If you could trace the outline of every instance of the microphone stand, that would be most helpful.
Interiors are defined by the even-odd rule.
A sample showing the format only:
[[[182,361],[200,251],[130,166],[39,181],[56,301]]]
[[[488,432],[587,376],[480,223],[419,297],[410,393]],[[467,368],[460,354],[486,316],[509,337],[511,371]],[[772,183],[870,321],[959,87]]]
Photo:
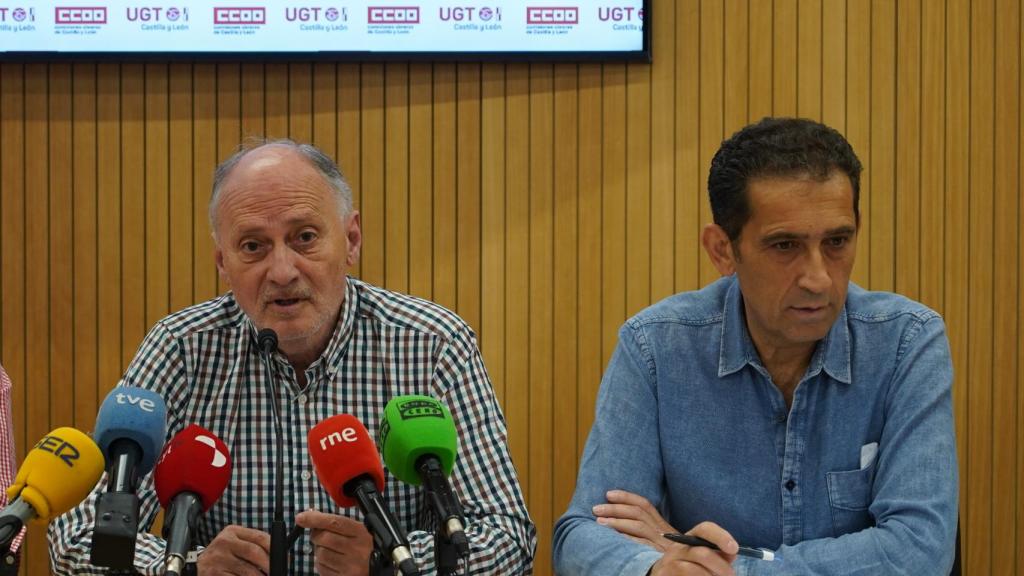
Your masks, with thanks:
[[[277,336],[272,329],[264,329],[259,331],[257,338],[262,352],[262,357],[267,373],[267,388],[271,398],[275,433],[275,453],[274,513],[271,528],[270,571],[268,576],[288,576],[288,544],[295,539],[290,538],[284,521],[283,506],[283,435],[277,389],[274,385],[272,366],[270,360],[277,347]]]
[[[458,500],[444,481],[444,473],[436,457],[421,457],[416,466],[424,486],[427,488],[427,498],[433,501],[432,507],[435,512],[436,522],[434,544],[435,564],[438,576],[455,576],[458,572],[460,560],[466,559],[468,564],[469,551],[469,543],[464,533],[463,513]],[[452,538],[453,533],[458,537]]]

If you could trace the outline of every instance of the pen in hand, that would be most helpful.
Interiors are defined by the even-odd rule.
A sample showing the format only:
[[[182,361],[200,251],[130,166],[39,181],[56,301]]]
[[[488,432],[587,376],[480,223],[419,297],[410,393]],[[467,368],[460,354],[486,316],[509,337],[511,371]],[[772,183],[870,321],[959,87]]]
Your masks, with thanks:
[[[672,541],[690,546],[706,547],[715,550],[721,550],[717,545],[705,539],[696,536],[674,533],[663,533],[662,536]],[[738,551],[738,555],[769,561],[781,561],[782,559],[773,552],[765,549],[757,548],[751,548],[740,546]]]

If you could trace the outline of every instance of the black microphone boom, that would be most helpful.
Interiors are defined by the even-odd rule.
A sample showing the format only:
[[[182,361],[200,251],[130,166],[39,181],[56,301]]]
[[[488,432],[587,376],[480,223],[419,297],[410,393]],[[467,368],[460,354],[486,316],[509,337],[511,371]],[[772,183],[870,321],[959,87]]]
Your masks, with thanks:
[[[437,516],[439,527],[453,546],[458,557],[464,558],[469,555],[469,542],[464,530],[464,521],[463,512],[459,501],[452,490],[438,458],[432,454],[426,454],[417,461],[416,467],[427,496]]]
[[[409,547],[409,543],[403,531],[384,503],[372,479],[364,474],[349,481],[343,488],[346,495],[357,500],[364,514],[364,522],[374,539],[376,548],[387,553],[392,561],[404,576],[415,576],[419,573]]]
[[[283,460],[283,436],[277,388],[274,382],[271,359],[278,347],[278,339],[275,331],[267,327],[258,332],[257,338],[267,373],[267,388],[271,400],[275,434],[275,470],[274,493],[274,512],[271,527],[270,576],[284,576],[288,574],[287,568],[289,535],[284,521],[283,504]]]

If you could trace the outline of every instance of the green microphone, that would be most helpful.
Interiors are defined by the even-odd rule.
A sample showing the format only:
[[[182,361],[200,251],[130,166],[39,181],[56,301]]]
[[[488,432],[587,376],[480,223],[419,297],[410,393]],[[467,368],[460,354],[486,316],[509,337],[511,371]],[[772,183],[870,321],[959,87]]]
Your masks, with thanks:
[[[459,557],[466,557],[469,553],[469,544],[465,534],[462,508],[448,481],[457,455],[457,435],[454,422],[447,407],[434,398],[418,395],[406,395],[393,398],[385,407],[379,435],[380,448],[386,465],[390,472],[401,481],[416,486],[423,485],[428,500],[439,521],[440,535],[447,538],[454,547]]]

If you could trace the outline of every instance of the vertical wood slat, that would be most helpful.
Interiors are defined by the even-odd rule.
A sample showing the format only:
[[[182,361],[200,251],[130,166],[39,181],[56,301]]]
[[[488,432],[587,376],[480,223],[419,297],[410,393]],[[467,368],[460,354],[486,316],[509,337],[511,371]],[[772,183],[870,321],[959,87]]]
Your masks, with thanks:
[[[48,205],[48,246],[47,257],[49,269],[48,306],[50,330],[49,406],[50,418],[54,421],[73,422],[73,364],[67,360],[72,357],[72,260],[72,195],[71,191],[73,162],[61,162],[59,158],[70,158],[72,143],[71,116],[71,69],[68,63],[49,65],[47,125]],[[72,389],[70,394],[57,388],[70,385]]]
[[[871,286],[877,290],[894,290],[894,243],[895,231],[894,218],[895,130],[896,126],[895,107],[896,68],[895,57],[895,32],[896,10],[895,4],[884,0],[873,0],[871,11],[871,40],[870,153],[862,155],[870,168],[869,173],[871,194],[870,202],[862,205],[867,208],[867,219],[871,224],[866,252],[870,252],[869,274]]]
[[[481,100],[481,240],[482,244],[481,265],[481,306],[480,347],[499,402],[504,409],[507,400],[505,367],[506,357],[506,228],[506,171],[505,167],[506,145],[504,134],[506,129],[505,90],[505,67],[501,64],[484,65],[482,73]]]
[[[169,312],[169,216],[170,212],[169,195],[169,129],[168,64],[151,63],[145,65],[144,172],[143,198],[145,250],[145,314],[144,329],[146,330]]]
[[[98,287],[97,349],[98,379],[104,393],[116,383],[124,366],[121,351],[124,346],[122,337],[121,288],[122,269],[121,256],[121,189],[120,170],[121,162],[120,101],[120,68],[118,64],[102,63],[97,65],[97,132],[96,159],[98,168],[97,179],[97,229],[103,231],[97,238],[97,267],[102,274]]]
[[[506,294],[513,295],[506,301],[506,382],[524,383],[530,381],[530,299],[523,296],[529,294],[529,236],[530,228],[529,167],[529,116],[530,112],[529,91],[529,68],[523,64],[511,64],[506,69],[506,131],[505,136],[506,162]],[[530,439],[530,399],[533,389],[528,385],[506,396],[505,412],[508,423],[510,452],[517,468],[520,484],[527,499],[531,499],[531,461],[529,457]]]
[[[409,174],[408,212],[409,242],[408,256],[409,264],[409,293],[431,300],[433,273],[432,251],[433,223],[433,192],[430,185],[433,179],[432,122],[433,79],[431,66],[427,64],[412,64],[409,74]]]
[[[436,64],[434,72],[433,148],[433,265],[434,269],[433,300],[451,309],[455,309],[457,304],[456,214],[456,73],[454,64]]]
[[[972,515],[973,505],[971,491],[974,475],[969,466],[968,396],[970,376],[967,352],[968,334],[968,230],[967,223],[969,191],[968,170],[970,126],[970,102],[969,98],[970,76],[969,64],[970,46],[970,4],[965,0],[950,0],[946,8],[945,117],[945,153],[946,180],[945,223],[944,302],[943,311],[951,347],[953,365],[964,377],[954,383],[954,397],[958,450],[962,471],[960,486],[964,555],[964,567],[973,574],[971,557],[987,547],[988,542],[983,535],[972,530]]]
[[[870,155],[871,85],[870,51],[871,29],[871,3],[867,0],[847,0],[847,18],[846,113],[844,134],[865,167],[860,179],[859,207],[861,218],[858,234],[858,249],[852,276],[853,281],[863,286],[870,286],[870,241],[873,225],[870,219],[872,167],[869,163]]]
[[[481,110],[480,95],[481,68],[479,63],[461,63],[457,65],[456,118],[457,125],[455,170],[456,174],[456,214],[455,218],[457,255],[456,291],[458,312],[469,325],[479,332],[480,324],[480,265],[480,240],[481,236],[480,217],[480,117]]]
[[[993,541],[992,524],[993,505],[992,408],[993,391],[992,372],[993,242],[993,141],[995,120],[993,106],[994,70],[994,2],[990,0],[972,0],[970,11],[970,110],[969,163],[968,240],[970,248],[967,258],[969,273],[968,283],[968,378],[971,383],[967,401],[968,435],[968,466],[970,477],[967,496],[972,504],[967,520],[972,545],[968,547],[967,566],[972,573],[991,574]]]
[[[1019,129],[1020,115],[1019,95],[1015,93],[1020,85],[1020,3],[997,0],[993,8],[995,16],[994,77],[993,199],[993,325],[992,432],[993,476],[991,493],[999,496],[993,499],[992,533],[996,535],[997,542],[992,548],[992,573],[1017,573],[1016,558],[1017,554],[1010,536],[1016,532],[1016,516],[1020,501],[1017,461],[1018,441],[1015,435],[1001,432],[1016,429],[1018,420],[1017,407],[1019,392],[1017,388],[1019,326],[1017,317],[1019,274],[1017,266],[1020,251],[1018,222],[1020,183],[1018,165],[1020,141]]]
[[[650,301],[656,302],[674,293],[675,253],[674,221],[675,213],[674,181],[675,177],[675,121],[676,117],[674,88],[675,58],[673,47],[675,40],[675,29],[669,25],[653,29],[652,50],[663,56],[652,63],[650,73],[651,94],[649,123],[651,127],[650,145],[651,195],[650,228],[651,244]],[[670,23],[674,20],[674,3],[668,3],[659,7],[659,17]],[[580,186],[579,197],[591,192]],[[578,142],[579,147],[583,147],[583,142]],[[581,306],[581,310],[592,309]]]
[[[711,221],[710,206],[708,201],[707,174],[713,155],[726,135],[724,131],[724,91],[723,78],[724,52],[723,48],[724,28],[724,5],[722,0],[701,2],[700,19],[700,70],[698,158],[698,176],[700,183],[699,226]],[[718,272],[712,265],[708,257],[700,250],[699,255],[699,277],[701,286],[708,284],[719,276]],[[773,98],[778,98],[778,91]]]
[[[72,180],[72,223],[73,331],[74,403],[73,424],[84,431],[93,429],[97,407],[98,390],[107,388],[107,383],[97,381],[97,236],[97,176],[96,65],[83,63],[74,65],[72,71]]]
[[[822,78],[823,72],[822,67],[824,47],[822,38],[823,22],[823,0],[799,0],[797,8],[797,103],[796,108],[798,116],[818,120],[822,120],[822,97],[823,85]]]
[[[580,64],[578,83],[578,187],[579,193],[578,226],[579,257],[578,262],[577,331],[578,337],[577,344],[579,368],[577,416],[577,460],[580,456],[593,420],[597,393],[604,364],[602,353],[602,221],[603,209],[601,184],[603,180],[602,143],[602,65],[592,64]],[[510,325],[512,318],[506,318]]]
[[[203,219],[196,220],[195,190],[194,186],[193,95],[193,65],[186,63],[175,63],[170,65],[168,86],[169,94],[168,102],[169,126],[167,151],[168,155],[169,231],[169,310],[176,311],[194,302],[193,289],[194,282],[192,257],[196,228],[208,233]]]
[[[677,35],[675,80],[676,84],[675,162],[677,171],[674,193],[676,197],[675,224],[676,273],[675,291],[695,289],[700,286],[700,229],[707,221],[702,219],[701,206],[707,202],[705,192],[706,174],[702,174],[699,149],[701,111],[700,106],[700,2],[690,1],[678,6],[675,16]],[[751,76],[749,83],[751,89],[750,106],[752,110],[756,84],[754,71],[759,69],[754,59],[754,30],[751,28]],[[755,6],[767,6],[768,2],[754,2],[751,8],[751,19]],[[770,59],[767,66],[770,71]]]
[[[385,238],[384,271],[384,285],[390,289],[405,292],[409,292],[409,225],[410,221],[409,204],[409,116],[408,65],[404,63],[388,63],[385,68],[385,78],[384,159],[384,234]]]
[[[773,112],[819,117],[848,136],[865,165],[859,257],[854,280],[872,289],[895,289],[941,311],[947,324],[957,377],[954,396],[961,466],[967,573],[1014,573],[1024,560],[1019,480],[1024,469],[1024,436],[996,433],[1019,428],[1024,380],[1021,298],[1020,202],[1021,10],[1014,0],[885,1],[867,0],[654,1],[654,64],[593,63],[580,65],[268,63],[0,64],[0,262],[3,266],[0,355],[15,381],[14,413],[19,450],[57,424],[91,425],[99,397],[115,383],[154,318],[227,289],[217,278],[205,216],[212,168],[248,136],[286,136],[315,142],[338,159],[352,183],[367,235],[357,276],[431,298],[461,313],[476,329],[506,417],[516,465],[543,535],[537,573],[546,573],[550,528],[571,494],[576,469],[561,465],[579,454],[589,431],[600,377],[626,315],[676,290],[691,289],[717,277],[699,248],[699,227],[710,219],[704,187],[710,155],[735,128]],[[46,573],[45,546],[34,532],[26,556],[26,573]]]
[[[626,200],[625,204],[626,226],[625,246],[626,250],[625,272],[626,276],[626,315],[633,315],[650,304],[651,290],[651,176],[650,171],[651,139],[650,88],[650,66],[631,64],[627,66],[626,155]]]
[[[554,69],[553,135],[552,280],[552,325],[552,451],[552,522],[566,509],[574,491],[576,480],[575,467],[563,465],[577,459],[577,412],[559,407],[572,407],[577,404],[578,384],[578,342],[576,301],[578,290],[578,194],[578,121],[577,72],[575,64],[559,64]]]
[[[553,231],[554,119],[553,68],[551,64],[532,64],[530,68],[529,131],[530,150],[529,155],[529,292],[530,308],[529,341],[529,375],[530,389],[529,412],[529,491],[531,495],[531,516],[536,523],[540,540],[537,549],[538,557],[550,557],[551,528],[555,519],[552,503],[552,476],[553,362],[552,350],[553,344]],[[537,574],[549,574],[549,570],[541,568]]]
[[[920,154],[921,108],[920,78],[921,74],[920,1],[901,2],[897,7],[896,90],[895,181],[895,291],[915,299],[919,299],[921,238],[920,231],[921,200],[920,177],[922,171]]]

